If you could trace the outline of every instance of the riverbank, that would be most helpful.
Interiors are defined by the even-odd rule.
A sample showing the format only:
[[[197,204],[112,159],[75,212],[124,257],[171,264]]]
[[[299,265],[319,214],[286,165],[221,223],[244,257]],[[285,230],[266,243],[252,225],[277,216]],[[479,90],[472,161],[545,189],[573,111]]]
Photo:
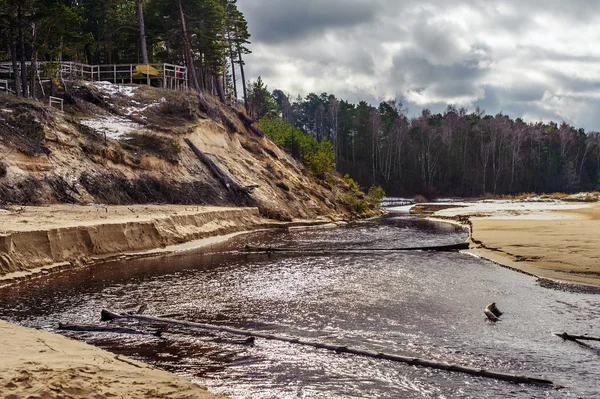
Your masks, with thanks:
[[[99,348],[55,334],[23,327],[0,321],[0,327],[2,359],[0,363],[0,397],[4,399],[31,398],[117,398],[140,399],[154,398],[159,399],[208,399],[227,398],[220,395],[213,395],[204,388],[184,378],[122,356],[115,355]]]
[[[156,205],[118,206],[85,206],[54,205],[43,207],[11,207],[0,212],[0,284],[9,284],[70,268],[109,260],[162,254],[217,244],[243,232],[262,228],[293,227],[331,224],[331,219],[305,221],[279,222],[261,217],[258,208],[238,208]],[[0,360],[0,398],[40,397],[91,398],[95,397],[150,398],[225,398],[211,394],[201,387],[184,378],[62,336],[19,326],[0,321],[2,362]]]
[[[0,284],[5,284],[43,275],[73,267],[124,257],[147,256],[160,252],[179,249],[172,246],[183,245],[188,247],[207,245],[211,242],[194,242],[202,239],[262,228],[283,227],[309,224],[330,223],[330,219],[306,221],[280,222],[263,218],[257,208],[245,208],[161,205],[113,206],[87,206],[54,205],[42,207],[12,207],[0,212]]]
[[[597,250],[600,246],[600,203],[577,203],[556,201],[546,202],[512,201],[481,201],[472,203],[453,203],[454,207],[436,209],[429,217],[447,220],[459,221],[470,225],[471,231],[472,248],[468,252],[500,264],[538,277],[578,284],[591,285],[600,288],[600,255]]]

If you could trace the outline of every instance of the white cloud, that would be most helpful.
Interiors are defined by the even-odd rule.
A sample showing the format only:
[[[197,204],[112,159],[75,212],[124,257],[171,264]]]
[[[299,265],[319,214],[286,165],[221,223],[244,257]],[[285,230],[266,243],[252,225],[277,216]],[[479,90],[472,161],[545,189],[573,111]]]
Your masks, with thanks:
[[[540,119],[571,122],[590,130],[600,130],[600,113],[594,112],[600,99],[600,2],[581,0],[504,0],[386,0],[368,1],[310,0],[306,3],[289,0],[239,0],[238,5],[248,19],[251,32],[257,32],[247,64],[248,75],[253,78],[261,75],[271,89],[278,88],[293,94],[329,92],[354,102],[363,99],[377,101],[393,98],[405,99],[410,110],[416,114],[424,107],[440,108],[440,104],[453,104],[473,108],[479,104],[492,114],[502,111],[534,122]]]

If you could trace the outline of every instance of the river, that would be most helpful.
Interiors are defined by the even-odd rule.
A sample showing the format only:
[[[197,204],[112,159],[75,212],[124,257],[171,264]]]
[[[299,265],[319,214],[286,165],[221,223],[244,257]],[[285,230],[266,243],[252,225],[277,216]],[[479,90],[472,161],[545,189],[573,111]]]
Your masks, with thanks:
[[[167,329],[162,337],[89,333],[63,333],[112,351],[132,357],[192,378],[217,393],[225,393],[234,399],[303,398],[600,398],[600,343],[587,346],[560,340],[553,332],[600,335],[600,308],[597,295],[554,290],[540,287],[535,279],[463,253],[371,251],[367,249],[442,245],[464,241],[468,234],[458,226],[423,220],[392,212],[380,220],[359,223],[338,229],[298,230],[287,232],[259,232],[238,237],[223,246],[155,258],[113,262],[65,272],[0,289],[0,318],[28,326],[55,331],[59,322],[93,323],[98,321],[100,309],[130,310],[147,303],[146,315],[173,315],[177,318],[435,360],[468,366],[546,378],[566,387],[560,390],[546,387],[528,386],[411,366],[284,343],[257,339],[254,346],[239,345],[239,337],[201,332],[191,335],[182,330]],[[330,252],[247,254],[234,251],[246,244],[282,246],[303,249],[326,249]],[[497,324],[487,321],[481,310],[492,301],[505,313]],[[132,328],[154,330],[130,322]]]

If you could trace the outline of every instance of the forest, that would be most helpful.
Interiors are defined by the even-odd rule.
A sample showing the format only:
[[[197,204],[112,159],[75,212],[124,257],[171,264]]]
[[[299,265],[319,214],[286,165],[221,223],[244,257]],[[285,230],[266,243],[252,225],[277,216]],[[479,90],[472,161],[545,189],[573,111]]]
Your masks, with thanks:
[[[246,19],[232,0],[0,0],[0,61],[13,64],[16,95],[36,97],[35,82],[37,61],[53,62],[72,61],[97,65],[127,63],[169,63],[189,66],[189,86],[199,92],[210,92],[229,105],[245,107],[248,114],[270,136],[294,155],[304,160],[312,172],[323,177],[333,168],[352,177],[364,188],[380,184],[390,195],[459,196],[468,197],[536,192],[569,192],[598,190],[600,181],[600,133],[589,133],[565,123],[528,122],[501,114],[489,115],[479,109],[471,111],[449,105],[442,115],[423,110],[419,116],[411,117],[400,101],[385,101],[375,106],[364,101],[354,104],[326,93],[292,97],[281,90],[270,91],[261,78],[246,85],[244,57],[249,53],[250,35]]]
[[[600,175],[600,132],[587,132],[564,123],[530,123],[501,114],[489,115],[478,108],[472,112],[449,105],[443,114],[434,114],[425,108],[418,117],[410,117],[401,103],[394,101],[382,102],[376,107],[364,102],[353,104],[326,93],[291,98],[280,90],[269,91],[261,78],[249,85],[249,113],[268,126],[281,117],[291,134],[308,133],[320,142],[325,140],[331,143],[334,156],[332,161],[342,174],[349,174],[363,187],[380,184],[389,195],[423,195],[430,199],[439,196],[479,197],[490,195],[513,195],[523,193],[540,193],[590,191],[598,190]],[[299,152],[298,146],[289,137],[287,147],[294,152]]]
[[[190,86],[198,91],[208,91],[220,97],[223,102],[232,102],[245,92],[244,56],[250,52],[248,46],[250,37],[246,20],[236,5],[236,0],[0,0],[0,62],[12,62],[14,70],[20,69],[27,72],[13,78],[22,84],[16,86],[17,94],[36,96],[35,85],[30,85],[37,73],[36,66],[39,61],[51,62],[74,61],[91,65],[135,63],[139,64],[160,63],[182,64],[190,67]],[[30,61],[32,68],[26,68]]]

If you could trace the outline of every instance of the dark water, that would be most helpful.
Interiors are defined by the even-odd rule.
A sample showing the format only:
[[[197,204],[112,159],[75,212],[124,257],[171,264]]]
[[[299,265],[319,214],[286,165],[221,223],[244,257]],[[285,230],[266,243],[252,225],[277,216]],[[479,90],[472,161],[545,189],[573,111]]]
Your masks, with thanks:
[[[100,308],[126,310],[147,302],[149,315],[176,314],[178,318],[302,338],[471,366],[547,378],[567,387],[563,390],[521,385],[444,372],[258,339],[254,347],[238,345],[233,336],[204,334],[189,335],[170,329],[162,338],[105,334],[70,334],[91,343],[191,377],[216,392],[242,398],[600,398],[600,344],[580,345],[552,336],[554,332],[600,335],[600,296],[562,292],[539,287],[535,279],[460,253],[342,251],[324,254],[207,254],[188,252],[173,256],[99,265],[84,270],[68,272],[0,290],[0,317],[26,325],[54,331],[59,321],[90,323],[98,321]],[[236,239],[231,248],[248,243],[303,248],[372,248],[407,247],[455,243],[464,240],[467,233],[453,226],[428,222],[392,214],[383,220],[332,230],[257,233]],[[481,309],[494,300],[505,314],[498,324],[487,323]],[[146,326],[131,324],[133,328],[152,330]]]

